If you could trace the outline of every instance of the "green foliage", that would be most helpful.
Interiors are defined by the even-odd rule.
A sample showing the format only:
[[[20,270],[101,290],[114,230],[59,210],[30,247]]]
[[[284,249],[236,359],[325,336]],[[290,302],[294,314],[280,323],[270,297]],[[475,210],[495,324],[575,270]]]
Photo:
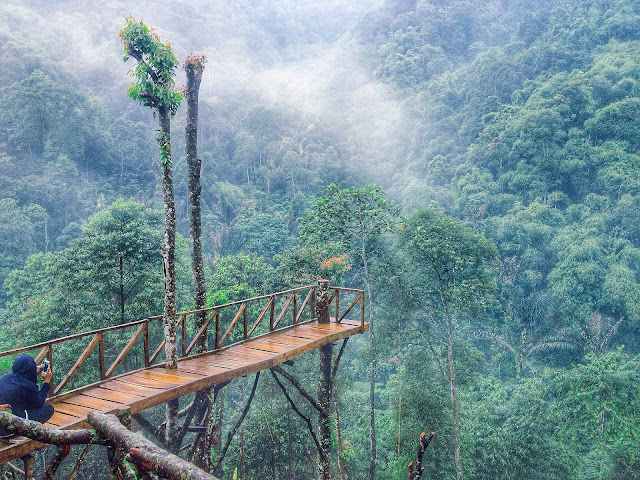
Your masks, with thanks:
[[[273,268],[260,257],[255,254],[242,254],[221,257],[215,262],[213,274],[207,280],[210,292],[207,301],[208,305],[218,305],[253,297],[268,294],[268,285],[272,275]]]
[[[631,359],[619,349],[600,355],[590,354],[586,355],[586,363],[560,373],[554,379],[554,409],[558,418],[562,419],[558,433],[558,438],[571,448],[580,462],[569,478],[575,479],[608,478],[626,478],[637,478],[637,464],[640,453],[638,442],[640,435],[640,425],[637,414],[640,397],[635,386],[638,381],[637,359]]]
[[[432,209],[425,209],[414,214],[403,234],[403,239],[411,256],[415,268],[422,274],[413,294],[417,297],[418,304],[427,305],[439,315],[473,315],[485,311],[494,305],[495,279],[490,267],[497,257],[496,247],[481,235],[475,234],[458,220]]]
[[[120,30],[119,35],[124,45],[125,54],[123,61],[127,61],[130,56],[137,60],[137,65],[131,75],[135,80],[128,92],[132,99],[155,109],[164,108],[174,116],[182,100],[182,94],[176,90],[174,78],[178,62],[169,43],[163,43],[158,35],[141,21],[137,22],[133,17],[127,17],[125,26]]]
[[[159,248],[161,243],[160,216],[139,204],[118,200],[107,210],[94,215],[83,229],[83,236],[75,240],[66,249],[53,253],[31,255],[23,269],[12,272],[6,282],[9,298],[7,309],[13,316],[12,337],[32,343],[101,327],[106,323],[112,324],[135,320],[156,314],[162,307],[162,272]]]
[[[358,251],[363,248],[370,237],[392,230],[399,210],[391,201],[387,200],[385,193],[379,186],[371,185],[358,189],[353,187],[345,188],[337,184],[330,184],[326,188],[323,196],[313,202],[312,209],[302,220],[300,237],[303,243],[310,244],[320,242],[340,242],[347,250],[352,248]]]
[[[35,253],[40,242],[38,237],[47,219],[46,213],[39,205],[32,205],[21,208],[15,200],[3,197],[0,201],[0,244],[4,253],[0,259],[0,285],[11,271],[22,267],[28,255]],[[6,299],[3,291],[0,295],[0,299]]]
[[[275,265],[273,289],[282,290],[302,285],[315,284],[318,279],[327,279],[331,285],[341,285],[345,276],[351,268],[350,258],[343,250],[341,245],[332,243],[299,247],[274,257]]]
[[[640,91],[640,4],[635,0],[491,2],[458,0],[388,2],[360,18],[368,3],[339,4],[331,22],[317,13],[324,3],[304,1],[225,3],[203,22],[173,13],[162,28],[169,29],[179,52],[197,40],[219,49],[233,41],[254,66],[293,65],[320,45],[350,49],[349,76],[333,64],[320,110],[295,95],[266,103],[262,94],[226,84],[224,75],[215,77],[213,92],[201,101],[200,129],[205,247],[212,282],[210,305],[313,282],[319,277],[359,284],[366,258],[377,321],[379,365],[375,390],[381,478],[404,478],[421,430],[437,430],[428,452],[426,477],[454,478],[449,390],[441,371],[444,352],[430,320],[443,313],[437,299],[456,302],[456,348],[464,471],[473,479],[638,479],[637,375],[640,302],[640,154],[637,114]],[[153,136],[137,110],[127,108],[103,66],[117,63],[100,56],[109,45],[75,31],[110,36],[102,21],[120,7],[106,2],[98,20],[64,6],[7,0],[0,10],[0,119],[0,280],[7,276],[7,306],[0,313],[6,346],[59,336],[121,319],[117,259],[121,256],[133,274],[124,314],[128,318],[160,313],[161,268],[147,260],[158,257],[156,215],[126,202],[115,202],[125,233],[117,233],[117,219],[104,208],[122,195],[156,208],[159,202]],[[246,477],[287,479],[290,457],[294,476],[314,476],[313,443],[270,379],[261,386],[245,426]],[[172,80],[177,63],[169,45],[142,23],[129,18],[121,34],[127,56],[138,60],[129,94],[144,105],[175,113],[181,97]],[[350,478],[365,478],[368,469],[367,368],[373,355],[366,338],[352,339],[339,374],[342,422]],[[178,225],[186,232],[186,166],[175,160]],[[380,187],[354,187],[377,181],[413,216],[394,245],[396,211]],[[248,386],[227,386],[223,424],[229,428]],[[296,360],[295,371],[314,390],[315,357]],[[237,437],[227,458],[225,474],[229,477],[241,461]],[[495,345],[475,338],[479,314]],[[441,207],[464,223],[436,214],[419,212],[424,205]],[[383,120],[368,117],[389,100],[393,107]],[[158,134],[163,166],[169,166],[167,138]],[[160,0],[152,8],[164,13],[175,5]],[[358,16],[352,35],[342,36],[343,27]],[[186,268],[180,284],[185,292],[190,284]],[[485,239],[497,245],[497,262]],[[304,84],[294,75],[291,82],[304,92]],[[444,272],[441,292],[439,297],[437,272]],[[304,246],[296,248],[299,225]],[[427,267],[435,257],[447,263]],[[223,55],[225,68],[235,59]],[[72,353],[59,351],[58,362]]]

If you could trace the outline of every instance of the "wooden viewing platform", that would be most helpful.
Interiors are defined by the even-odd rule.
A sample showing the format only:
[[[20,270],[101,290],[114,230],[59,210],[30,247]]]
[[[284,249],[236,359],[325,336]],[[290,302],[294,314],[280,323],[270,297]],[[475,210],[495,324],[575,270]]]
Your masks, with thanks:
[[[329,323],[319,323],[315,315],[315,298],[317,286],[308,286],[296,289],[208,308],[200,311],[182,312],[177,315],[181,355],[177,370],[166,371],[162,363],[153,364],[164,346],[163,340],[151,356],[149,348],[150,339],[159,339],[156,327],[162,317],[153,317],[128,324],[75,335],[31,346],[0,353],[0,357],[40,350],[35,356],[37,363],[47,356],[58,378],[60,374],[59,365],[54,364],[54,352],[62,344],[78,343],[82,345],[90,338],[88,344],[60,382],[53,390],[54,395],[47,401],[55,407],[55,413],[45,426],[63,429],[90,428],[85,420],[88,413],[94,410],[112,414],[127,408],[133,414],[188,394],[256,372],[273,367],[292,358],[327,344],[368,330],[368,325],[364,323],[364,292],[360,290],[330,287],[330,311],[334,315]],[[6,445],[0,444],[0,464],[17,459],[47,445],[27,439]],[[98,357],[100,380],[68,390],[71,380],[88,359]],[[123,361],[136,345],[144,359],[144,367],[116,374],[122,367]],[[135,332],[115,357],[110,367],[106,368],[108,356],[105,351],[122,340],[124,330],[136,328]],[[190,354],[198,341],[211,335],[214,348],[200,354]],[[207,319],[197,333],[188,320],[205,313]],[[344,319],[348,313],[360,302],[360,321]],[[235,342],[224,347],[240,324],[243,328]],[[342,312],[340,308],[340,296],[347,297],[348,308]],[[298,310],[298,297],[307,293],[302,305]],[[225,317],[229,324],[221,336],[221,324],[225,324]],[[252,313],[258,316],[252,323],[248,318]],[[268,324],[261,327],[262,321],[268,316]],[[96,346],[98,355],[91,355]],[[215,320],[215,328],[208,328]]]

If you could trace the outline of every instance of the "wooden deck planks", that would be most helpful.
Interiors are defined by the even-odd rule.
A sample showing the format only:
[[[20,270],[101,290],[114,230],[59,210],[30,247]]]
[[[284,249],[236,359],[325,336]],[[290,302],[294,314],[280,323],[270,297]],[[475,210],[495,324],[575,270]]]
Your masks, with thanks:
[[[190,393],[274,366],[323,345],[361,332],[360,323],[346,320],[341,323],[321,324],[306,322],[230,345],[218,351],[180,359],[177,371],[166,372],[163,367],[153,367],[127,374],[51,399],[57,411],[47,425],[56,428],[84,428],[87,413],[94,409],[109,413],[128,408],[135,413]],[[5,446],[0,445],[0,465],[46,446],[34,441],[28,440]]]

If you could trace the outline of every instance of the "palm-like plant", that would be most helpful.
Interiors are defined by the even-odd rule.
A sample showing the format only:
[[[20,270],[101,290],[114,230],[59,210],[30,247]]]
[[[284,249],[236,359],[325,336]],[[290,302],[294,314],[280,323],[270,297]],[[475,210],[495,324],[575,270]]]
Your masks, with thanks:
[[[525,363],[533,356],[553,351],[570,351],[578,348],[578,343],[573,337],[571,330],[564,328],[560,329],[553,335],[540,336],[540,325],[547,315],[549,299],[547,295],[536,292],[531,295],[519,297],[509,304],[509,316],[517,326],[510,331],[519,331],[519,335],[508,334],[507,338],[495,333],[482,331],[475,331],[476,338],[490,341],[507,349],[514,357],[516,364],[516,376],[521,376]]]

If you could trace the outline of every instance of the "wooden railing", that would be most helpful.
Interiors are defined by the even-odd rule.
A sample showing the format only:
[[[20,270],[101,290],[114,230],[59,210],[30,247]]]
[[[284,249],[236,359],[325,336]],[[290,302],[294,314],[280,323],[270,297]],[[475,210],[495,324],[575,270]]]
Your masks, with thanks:
[[[162,332],[162,316],[156,316],[128,323],[77,334],[11,350],[0,353],[0,358],[32,352],[38,352],[34,357],[38,365],[46,356],[58,379],[61,371],[66,373],[53,389],[54,396],[109,378],[133,370],[163,364],[157,361],[165,343]],[[316,297],[318,286],[310,285],[289,290],[192,311],[181,312],[176,315],[176,332],[178,339],[179,355],[183,358],[191,355],[199,341],[213,347],[205,350],[209,352],[223,349],[254,336],[301,323],[316,320]],[[333,322],[341,323],[359,302],[360,305],[360,325],[364,333],[364,291],[350,288],[330,287],[329,310]],[[204,321],[196,332],[195,316],[205,316]],[[98,362],[92,368],[87,361],[97,348],[97,352],[92,358]],[[132,358],[128,355],[135,347],[140,354]],[[76,374],[82,370],[84,379],[78,382]],[[159,345],[151,352],[150,347],[152,343]],[[350,304],[347,309],[341,311],[341,305]],[[130,361],[133,365],[122,365]],[[268,315],[268,325],[265,319]]]

